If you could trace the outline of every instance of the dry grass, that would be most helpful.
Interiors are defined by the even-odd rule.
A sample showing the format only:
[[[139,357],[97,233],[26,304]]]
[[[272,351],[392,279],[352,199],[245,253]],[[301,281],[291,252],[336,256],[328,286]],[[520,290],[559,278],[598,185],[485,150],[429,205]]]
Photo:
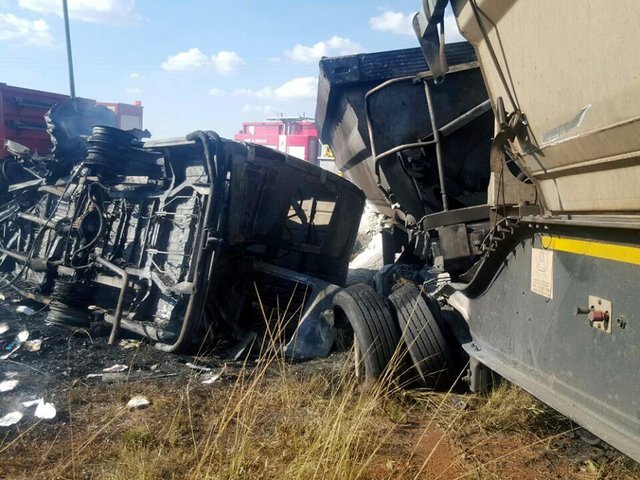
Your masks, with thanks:
[[[170,380],[88,388],[80,383],[68,392],[68,419],[65,424],[37,425],[0,444],[0,478],[143,480],[150,479],[330,479],[427,478],[431,479],[538,478],[574,478],[597,479],[640,478],[637,464],[616,455],[575,464],[554,445],[576,427],[520,389],[505,384],[486,395],[402,391],[388,378],[362,389],[355,382],[350,359],[332,369],[322,369],[320,374],[309,374],[288,364],[278,352],[285,322],[277,322],[258,359],[219,382],[204,387],[195,375],[180,384]],[[154,402],[147,410],[128,411],[124,405],[133,394],[145,394]]]
[[[546,473],[558,471],[560,478],[611,479],[640,477],[636,464],[621,457],[593,460],[582,473],[553,452],[551,443],[574,426],[518,388],[503,385],[487,396],[443,394],[427,392],[400,392],[382,384],[359,390],[347,366],[317,375],[303,375],[276,356],[265,356],[255,365],[239,371],[235,381],[204,387],[194,378],[182,386],[129,384],[105,387],[87,402],[77,403],[76,394],[70,394],[70,421],[35,450],[32,446],[41,425],[3,447],[2,478],[100,479],[119,480],[166,479],[249,479],[268,478],[291,479],[329,478],[336,479],[397,478],[520,478],[519,471],[539,471],[541,460],[550,459],[564,464],[547,468]],[[123,407],[130,396],[143,392],[154,402],[147,410],[129,412]],[[18,458],[27,450],[32,455],[26,463]]]

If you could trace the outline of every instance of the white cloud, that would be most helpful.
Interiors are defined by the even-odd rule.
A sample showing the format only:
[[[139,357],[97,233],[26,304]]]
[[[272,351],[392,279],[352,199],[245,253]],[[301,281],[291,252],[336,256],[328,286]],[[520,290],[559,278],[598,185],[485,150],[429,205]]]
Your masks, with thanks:
[[[386,11],[379,16],[370,18],[369,22],[372,29],[375,30],[391,32],[396,34],[409,35],[414,35],[412,25],[413,14],[405,14],[400,12]]]
[[[255,98],[264,99],[292,100],[312,98],[316,97],[317,93],[317,86],[318,82],[317,77],[298,77],[286,82],[277,88],[270,87],[268,86],[258,90],[243,88],[237,89],[232,92],[236,95]]]
[[[214,87],[209,90],[209,94],[212,96],[221,96],[226,95],[227,92],[225,90],[217,88]]]
[[[239,66],[243,64],[243,60],[236,52],[230,51],[221,51],[211,56],[211,61],[214,69],[221,75],[229,75],[235,72]]]
[[[295,78],[285,83],[275,90],[276,97],[282,99],[299,99],[316,97],[317,93],[318,80],[317,77],[298,77],[300,78]]]
[[[415,13],[405,14],[401,12],[389,11],[385,11],[379,16],[370,18],[370,27],[374,30],[383,31],[403,35],[415,35],[412,24]],[[445,33],[445,39],[446,43],[466,41],[459,32],[456,23],[455,18],[451,12],[447,10],[444,17]]]
[[[142,18],[135,12],[135,0],[73,0],[68,2],[69,14],[71,18],[87,22],[113,24],[126,24],[138,21]],[[45,14],[55,14],[62,17],[62,0],[18,0],[19,7],[25,9]]]
[[[279,109],[271,105],[259,105],[245,104],[242,109],[243,112],[256,112],[266,114],[275,112]]]
[[[51,46],[53,42],[53,38],[50,32],[50,28],[47,22],[43,19],[35,20],[31,20],[20,18],[13,14],[8,13],[6,14],[0,13],[0,40],[9,40],[16,39],[23,40],[28,44],[39,46]]]
[[[137,87],[129,87],[124,89],[127,94],[133,95],[137,95],[141,93],[141,89]]]
[[[243,62],[242,58],[236,53],[231,51],[221,51],[216,54],[211,55],[210,57],[202,52],[197,48],[191,48],[186,51],[168,57],[166,61],[161,64],[162,68],[167,71],[191,71],[212,69],[221,75],[229,75],[235,72]]]
[[[317,61],[324,56],[340,56],[360,53],[364,51],[363,47],[349,39],[336,36],[324,41],[318,42],[310,46],[306,46],[301,44],[297,44],[290,50],[285,50],[285,56],[297,63],[312,63]]]
[[[141,77],[140,73],[134,72],[129,75],[130,80],[131,79],[136,79],[141,78]]]
[[[165,70],[170,71],[192,71],[207,68],[210,64],[210,60],[208,56],[203,53],[197,48],[191,48],[188,50],[168,57],[166,61],[162,63],[161,67]]]

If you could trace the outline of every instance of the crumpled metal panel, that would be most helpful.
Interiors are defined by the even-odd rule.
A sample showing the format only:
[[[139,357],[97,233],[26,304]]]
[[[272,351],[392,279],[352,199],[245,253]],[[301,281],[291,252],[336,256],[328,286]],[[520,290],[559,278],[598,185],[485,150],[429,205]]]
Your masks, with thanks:
[[[211,132],[195,132],[184,138],[144,143],[131,134],[109,126],[95,126],[87,132],[88,140],[78,136],[77,122],[64,121],[51,128],[57,147],[53,157],[33,157],[27,154],[5,159],[0,177],[0,269],[5,275],[0,287],[17,289],[22,294],[49,305],[49,321],[78,325],[87,324],[92,315],[98,314],[113,325],[112,341],[120,327],[150,337],[172,352],[224,337],[231,343],[284,315],[279,308],[296,295],[299,284],[332,286],[330,292],[344,281],[364,202],[363,194],[348,181],[312,165],[266,148],[226,140]],[[326,288],[313,290],[296,302],[298,310],[282,340],[289,345],[301,318],[308,324],[321,321],[316,295],[327,297]],[[330,335],[305,343],[304,351],[288,350],[290,357],[301,359],[328,354],[332,341]],[[277,292],[275,300],[260,301],[261,292]],[[277,270],[279,275],[264,275],[265,267],[257,268],[258,263]],[[261,318],[266,305],[274,310],[274,318]]]

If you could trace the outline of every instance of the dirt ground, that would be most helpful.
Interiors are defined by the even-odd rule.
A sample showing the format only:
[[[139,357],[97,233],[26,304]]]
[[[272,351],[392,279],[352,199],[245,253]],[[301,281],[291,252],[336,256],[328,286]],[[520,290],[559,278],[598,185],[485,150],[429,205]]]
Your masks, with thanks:
[[[350,361],[348,353],[334,354],[330,358],[294,365],[274,362],[263,369],[258,361],[231,362],[214,355],[202,358],[164,354],[143,341],[107,346],[108,327],[97,324],[86,330],[46,324],[42,314],[27,316],[16,312],[17,303],[7,300],[0,308],[0,318],[10,329],[2,335],[3,355],[18,331],[28,330],[30,339],[43,339],[40,351],[17,350],[8,358],[0,361],[0,380],[13,379],[19,382],[13,390],[0,393],[0,416],[19,410],[25,416],[14,426],[0,427],[0,479],[99,478],[125,479],[178,478],[372,478],[487,479],[640,478],[639,466],[611,448],[592,439],[567,420],[518,389],[507,385],[488,395],[450,394],[415,391],[399,391],[377,396],[351,387],[344,379]],[[41,398],[55,406],[56,417],[45,420],[34,417],[34,407],[24,407],[22,402]],[[151,401],[146,409],[127,409],[128,401],[139,394]],[[126,365],[125,371],[104,376],[103,369],[118,364]],[[190,368],[186,363],[198,364],[207,371]],[[219,377],[206,384],[213,374]]]

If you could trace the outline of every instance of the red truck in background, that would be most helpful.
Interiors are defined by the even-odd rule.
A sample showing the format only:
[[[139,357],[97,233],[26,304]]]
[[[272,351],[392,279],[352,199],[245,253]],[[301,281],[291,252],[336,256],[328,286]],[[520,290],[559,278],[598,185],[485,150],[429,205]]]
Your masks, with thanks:
[[[5,140],[12,140],[28,147],[33,154],[44,155],[50,151],[52,146],[46,128],[44,114],[54,105],[69,98],[67,95],[12,86],[0,82],[0,157],[6,155]],[[143,130],[143,108],[141,102],[137,101],[133,104],[102,102],[95,102],[110,108],[116,115],[118,128],[126,130],[137,128]]]
[[[281,117],[268,118],[266,122],[244,122],[241,131],[234,136],[234,140],[260,144],[304,160],[318,166],[319,142],[315,122],[304,117]]]

